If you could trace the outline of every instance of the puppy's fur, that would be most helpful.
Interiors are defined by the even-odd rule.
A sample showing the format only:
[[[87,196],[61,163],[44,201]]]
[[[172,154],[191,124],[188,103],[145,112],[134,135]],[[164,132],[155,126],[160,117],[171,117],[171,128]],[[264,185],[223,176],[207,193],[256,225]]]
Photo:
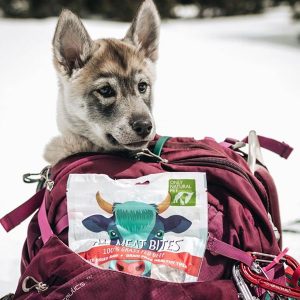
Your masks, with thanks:
[[[64,10],[60,15],[53,40],[54,62],[59,81],[59,94],[57,108],[57,123],[61,135],[52,139],[45,149],[44,158],[53,165],[62,159],[72,154],[80,152],[117,152],[121,151],[134,152],[146,147],[155,134],[155,127],[152,112],[152,89],[155,78],[155,66],[158,56],[158,44],[160,19],[156,8],[152,0],[145,0],[141,5],[126,35],[122,40],[112,39],[104,39],[92,40],[79,18],[68,10]]]

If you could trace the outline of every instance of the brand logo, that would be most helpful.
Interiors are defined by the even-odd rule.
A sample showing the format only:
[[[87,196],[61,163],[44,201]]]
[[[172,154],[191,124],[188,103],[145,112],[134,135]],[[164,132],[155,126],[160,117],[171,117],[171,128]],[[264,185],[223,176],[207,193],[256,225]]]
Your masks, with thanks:
[[[70,291],[68,293],[63,299],[64,300],[69,300],[77,291],[86,286],[86,282],[84,281],[81,282],[71,287]],[[92,275],[91,275],[87,277],[86,276],[86,280],[90,280],[92,277]]]
[[[169,192],[171,196],[171,206],[195,206],[196,204],[196,187],[195,180],[193,179],[170,179],[169,182]]]

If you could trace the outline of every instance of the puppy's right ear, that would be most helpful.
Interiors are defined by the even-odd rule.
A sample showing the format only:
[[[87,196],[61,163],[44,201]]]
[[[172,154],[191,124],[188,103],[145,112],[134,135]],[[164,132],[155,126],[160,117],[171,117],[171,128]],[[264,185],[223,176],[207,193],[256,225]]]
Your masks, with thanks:
[[[89,59],[91,55],[92,51],[93,42],[79,18],[69,10],[64,9],[59,17],[59,18],[53,40],[53,44],[54,58],[58,64],[62,66],[65,72],[71,77],[73,71],[76,69],[82,68]]]

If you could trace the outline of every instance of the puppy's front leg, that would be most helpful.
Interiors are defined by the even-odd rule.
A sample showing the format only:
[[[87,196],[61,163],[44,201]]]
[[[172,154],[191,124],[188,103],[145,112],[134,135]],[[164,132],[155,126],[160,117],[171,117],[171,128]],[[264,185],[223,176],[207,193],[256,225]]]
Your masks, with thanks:
[[[46,145],[44,153],[44,159],[52,165],[54,165],[61,160],[73,154],[84,152],[97,152],[102,150],[99,147],[92,143],[87,139],[81,136],[70,134],[67,135],[54,137],[50,142]]]

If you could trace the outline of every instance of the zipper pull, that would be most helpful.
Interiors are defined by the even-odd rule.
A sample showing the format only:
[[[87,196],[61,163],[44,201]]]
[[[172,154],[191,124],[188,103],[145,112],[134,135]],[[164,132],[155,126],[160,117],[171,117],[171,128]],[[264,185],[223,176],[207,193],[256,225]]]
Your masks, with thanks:
[[[30,276],[28,276],[23,280],[22,285],[22,290],[25,292],[29,292],[33,289],[35,288],[38,292],[38,293],[46,291],[49,287],[48,285],[42,282],[37,281],[34,277]]]
[[[53,189],[54,185],[54,181],[50,179],[50,172],[51,166],[47,166],[42,172],[44,173],[42,175],[45,181],[46,187],[48,191],[51,191]]]
[[[54,186],[54,181],[49,179],[46,181],[46,187],[48,191],[52,191],[52,190]]]
[[[148,149],[142,149],[142,151],[135,154],[134,157],[135,159],[139,160],[143,157],[149,158],[157,162],[169,163],[167,159],[164,159],[158,155],[155,154]]]

